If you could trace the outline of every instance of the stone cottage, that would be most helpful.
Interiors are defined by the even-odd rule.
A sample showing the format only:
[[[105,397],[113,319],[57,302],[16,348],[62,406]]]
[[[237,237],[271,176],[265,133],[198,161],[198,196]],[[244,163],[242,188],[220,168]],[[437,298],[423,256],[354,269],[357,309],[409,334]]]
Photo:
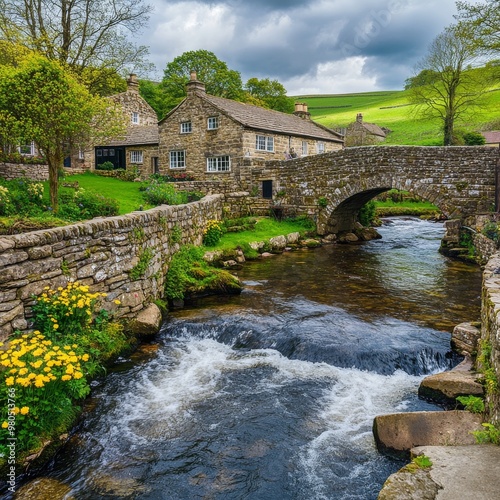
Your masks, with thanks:
[[[106,144],[97,145],[92,149],[79,156],[81,161],[75,164],[80,167],[87,169],[95,169],[97,165],[107,162],[111,162],[115,169],[131,169],[136,167],[140,175],[144,177],[158,172],[158,121],[156,113],[153,109],[139,94],[139,84],[136,74],[131,74],[127,80],[127,91],[108,97],[120,105],[128,123],[126,134],[113,140]]]
[[[482,132],[483,137],[484,135],[485,141],[485,146],[494,147],[500,147],[500,131],[485,131],[487,132]]]
[[[352,123],[347,127],[345,139],[346,143],[346,146],[355,146],[372,145],[385,140],[388,132],[388,130],[382,128],[376,124],[364,122],[362,113],[358,113],[356,117],[356,121]]]
[[[343,147],[343,136],[336,132],[312,121],[305,104],[296,104],[296,112],[292,115],[207,94],[203,83],[197,80],[196,73],[192,71],[190,80],[187,85],[187,97],[163,119],[159,123],[159,152],[161,173],[166,174],[187,173],[199,181],[216,180],[230,181],[236,166],[249,163],[255,160],[273,160],[292,159],[297,157],[329,152]]]

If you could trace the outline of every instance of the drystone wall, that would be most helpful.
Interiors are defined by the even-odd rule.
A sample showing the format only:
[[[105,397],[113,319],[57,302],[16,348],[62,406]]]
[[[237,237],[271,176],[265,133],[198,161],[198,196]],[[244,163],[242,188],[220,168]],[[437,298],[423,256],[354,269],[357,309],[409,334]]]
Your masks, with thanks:
[[[493,371],[497,381],[500,380],[500,253],[495,253],[488,262],[483,272],[482,300],[481,321],[481,340],[483,347],[491,348],[491,352],[489,362]],[[498,388],[487,395],[489,401],[490,413],[490,420],[496,424],[500,424],[500,392]]]
[[[143,212],[136,212],[123,216],[99,218],[68,226],[17,235],[0,237],[0,339],[5,339],[15,330],[23,331],[30,328],[31,309],[34,295],[40,294],[45,286],[55,287],[64,286],[70,281],[76,281],[90,286],[92,291],[104,292],[108,294],[103,306],[112,311],[116,317],[132,318],[154,299],[163,297],[165,276],[171,259],[183,244],[201,245],[205,223],[211,219],[221,220],[224,200],[222,195],[212,195],[194,203],[176,206],[162,206]],[[236,214],[240,196],[231,200]],[[121,301],[119,306],[113,304],[114,299]]]
[[[25,177],[35,181],[45,181],[49,179],[49,172],[48,165],[17,164],[7,163],[0,163],[0,177],[6,180],[10,180]]]

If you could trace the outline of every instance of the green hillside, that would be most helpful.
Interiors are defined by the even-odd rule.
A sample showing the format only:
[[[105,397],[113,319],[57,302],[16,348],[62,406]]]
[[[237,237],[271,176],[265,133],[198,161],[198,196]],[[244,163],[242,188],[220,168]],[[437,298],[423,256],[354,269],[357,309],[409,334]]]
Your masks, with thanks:
[[[442,145],[441,124],[439,120],[421,119],[415,115],[415,106],[408,104],[408,91],[382,91],[351,94],[325,95],[310,95],[293,97],[298,101],[307,103],[312,119],[323,125],[334,129],[344,127],[355,120],[357,113],[363,113],[364,120],[392,130],[384,144],[391,145]],[[486,129],[487,123],[500,120],[500,88],[493,89],[484,96],[481,109],[474,113],[467,123],[456,125],[470,131],[478,131]]]

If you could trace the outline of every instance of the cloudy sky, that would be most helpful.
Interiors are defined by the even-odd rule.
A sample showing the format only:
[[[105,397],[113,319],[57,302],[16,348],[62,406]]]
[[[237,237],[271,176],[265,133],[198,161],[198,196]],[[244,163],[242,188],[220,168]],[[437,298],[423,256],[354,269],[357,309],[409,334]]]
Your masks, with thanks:
[[[161,79],[166,64],[184,52],[202,49],[211,51],[231,69],[240,72],[244,83],[251,77],[276,79],[285,86],[289,95],[354,92],[402,89],[406,78],[412,75],[415,63],[424,56],[432,39],[451,23],[456,12],[455,0],[144,0],[155,7],[148,28],[137,41],[149,47],[151,60],[158,69],[156,77]]]

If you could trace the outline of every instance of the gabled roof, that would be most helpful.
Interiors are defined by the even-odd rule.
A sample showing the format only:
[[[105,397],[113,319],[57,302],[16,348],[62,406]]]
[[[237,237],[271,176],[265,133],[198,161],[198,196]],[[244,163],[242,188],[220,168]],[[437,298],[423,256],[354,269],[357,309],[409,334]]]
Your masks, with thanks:
[[[378,136],[385,138],[387,134],[386,133],[380,126],[376,125],[377,124],[363,122],[362,124],[363,126],[370,134]]]
[[[485,138],[486,144],[495,144],[500,143],[500,131],[490,131],[486,132],[482,132],[482,134]]]
[[[336,132],[310,120],[301,118],[297,116],[248,104],[203,93],[196,93],[197,97],[205,100],[220,110],[221,112],[247,128],[289,135],[306,137],[316,139],[320,139],[339,142],[343,142],[343,136]],[[181,104],[172,110],[160,123],[161,123],[180,107],[186,101],[182,101]]]
[[[128,146],[151,145],[158,145],[159,141],[158,125],[149,125],[147,126],[129,126],[125,137],[116,138],[109,142],[108,145],[113,146]]]

